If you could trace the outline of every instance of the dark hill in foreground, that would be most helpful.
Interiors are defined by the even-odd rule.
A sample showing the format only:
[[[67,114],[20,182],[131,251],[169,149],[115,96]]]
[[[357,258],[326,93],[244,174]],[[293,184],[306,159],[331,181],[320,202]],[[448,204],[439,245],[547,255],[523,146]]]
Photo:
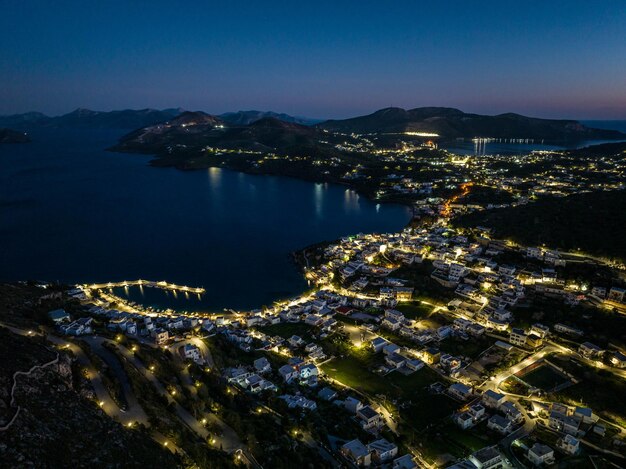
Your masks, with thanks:
[[[40,339],[23,337],[0,326],[0,353],[2,358],[0,365],[0,426],[12,421],[11,426],[0,434],[0,459],[3,467],[122,467],[153,467],[174,468],[182,466],[180,460],[153,440],[141,429],[129,430],[109,418],[95,403],[91,392],[71,356],[64,352],[59,352],[41,343]],[[28,371],[34,366],[51,362],[58,355],[58,362],[44,368],[35,369],[30,375],[19,376],[14,387],[14,372],[19,371]],[[15,399],[15,406],[11,406],[11,390]]]
[[[334,131],[360,133],[389,133],[420,132],[435,133],[446,139],[482,137],[523,139],[542,139],[555,141],[626,138],[626,134],[613,130],[589,128],[574,120],[558,120],[533,118],[511,113],[490,116],[467,113],[454,108],[436,107],[425,107],[408,110],[397,108],[388,108],[377,111],[369,115],[341,120],[329,120],[317,125],[321,128]]]
[[[516,207],[481,211],[462,216],[454,220],[455,225],[466,227],[483,226],[493,228],[495,237],[510,239],[525,245],[537,246],[544,244],[549,247],[569,251],[575,251],[579,249],[583,252],[613,259],[626,260],[626,210],[626,191],[610,191],[579,194],[563,198],[545,198],[529,204]]]

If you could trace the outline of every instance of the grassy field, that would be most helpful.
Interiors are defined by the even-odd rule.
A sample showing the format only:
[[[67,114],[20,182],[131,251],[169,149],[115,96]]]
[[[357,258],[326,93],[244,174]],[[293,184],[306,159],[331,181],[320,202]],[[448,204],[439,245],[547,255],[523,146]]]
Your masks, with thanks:
[[[562,384],[568,381],[568,378],[564,376],[548,364],[544,364],[522,376],[519,376],[522,380],[534,387],[541,389],[548,392]]]
[[[311,334],[312,328],[306,324],[298,322],[299,323],[281,323],[258,328],[259,331],[269,335],[276,335],[287,339],[295,335],[300,337],[305,340],[310,340],[312,336]]]
[[[451,354],[455,356],[468,357],[475,359],[485,350],[493,344],[494,340],[487,337],[483,337],[479,338],[474,338],[464,341],[459,339],[451,338],[440,343],[440,347],[441,351]]]
[[[333,360],[322,365],[322,370],[330,377],[345,385],[353,388],[365,393],[374,395],[388,393],[390,389],[389,383],[382,377],[368,370],[361,361],[357,360],[353,357],[348,357]]]
[[[407,318],[417,320],[422,319],[428,316],[432,311],[434,309],[433,306],[427,305],[418,301],[410,302],[398,304],[395,309],[401,311]]]
[[[426,367],[409,375],[404,375],[398,372],[393,372],[383,377],[369,370],[375,365],[373,359],[382,362],[378,357],[372,354],[371,358],[364,358],[360,356],[352,355],[336,359],[322,365],[323,371],[330,377],[348,386],[370,395],[383,394],[391,399],[401,398],[409,400],[416,396],[427,394],[424,388],[441,379],[434,371]]]

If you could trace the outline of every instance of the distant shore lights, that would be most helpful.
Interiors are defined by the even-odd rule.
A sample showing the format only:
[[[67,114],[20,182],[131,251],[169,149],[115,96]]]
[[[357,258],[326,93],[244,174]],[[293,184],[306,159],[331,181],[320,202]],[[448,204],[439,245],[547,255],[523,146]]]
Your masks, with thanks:
[[[405,135],[421,137],[439,137],[439,134],[436,133],[422,132],[406,131],[408,132],[404,132]]]

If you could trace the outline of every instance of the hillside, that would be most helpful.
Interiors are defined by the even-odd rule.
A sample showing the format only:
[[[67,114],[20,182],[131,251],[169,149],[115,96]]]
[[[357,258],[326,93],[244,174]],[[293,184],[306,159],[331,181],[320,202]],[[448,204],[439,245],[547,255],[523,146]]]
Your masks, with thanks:
[[[235,125],[248,125],[264,118],[274,118],[285,122],[303,125],[312,125],[321,122],[321,120],[313,119],[302,117],[293,116],[283,113],[278,113],[270,111],[260,111],[252,110],[250,111],[240,111],[221,114],[217,117],[230,124]]]
[[[20,130],[41,127],[64,128],[68,127],[83,128],[108,128],[131,129],[151,125],[171,119],[181,113],[180,109],[157,110],[153,109],[131,110],[124,110],[105,112],[79,108],[72,112],[60,116],[50,117],[43,114],[34,112],[7,116],[0,116],[0,126],[12,127]]]
[[[200,112],[186,112],[168,122],[146,127],[132,132],[121,138],[119,144],[113,147],[112,151],[126,151],[148,153],[162,153],[175,146],[179,149],[203,148],[207,147],[234,150],[286,153],[306,149],[314,149],[320,145],[318,141],[321,130],[269,117],[263,118],[248,125],[235,125],[229,124],[218,117]]]
[[[0,432],[0,459],[5,467],[120,467],[120,461],[124,461],[124,467],[180,467],[180,461],[140,429],[130,430],[108,418],[94,402],[92,393],[70,355],[50,349],[42,344],[35,338],[27,338],[0,327],[0,353],[3,358],[0,364],[0,383],[1,425],[6,425],[20,408],[19,412],[7,430]],[[11,406],[11,390],[13,386],[15,371],[27,371],[33,367],[48,363],[55,359],[58,353],[58,363],[42,368],[35,369],[30,375],[19,375],[13,393],[15,406]]]
[[[626,239],[623,235],[626,230],[626,191],[584,193],[563,198],[546,198],[530,204],[509,208],[481,211],[462,216],[454,220],[455,225],[465,227],[484,226],[494,228],[494,235],[499,238],[511,239],[525,245],[538,246],[544,244],[548,247],[571,251],[580,250],[585,253],[626,261]]]
[[[0,128],[0,143],[25,143],[30,141],[29,137],[24,133],[5,128]]]
[[[434,133],[444,138],[471,138],[476,137],[542,139],[554,141],[594,139],[615,139],[626,138],[626,134],[613,130],[595,129],[587,127],[574,120],[558,120],[531,118],[512,113],[490,116],[465,113],[455,108],[426,107],[407,110],[396,108],[386,108],[369,115],[341,120],[329,120],[319,124],[318,127],[323,129],[342,132],[367,133],[390,133],[419,132]]]

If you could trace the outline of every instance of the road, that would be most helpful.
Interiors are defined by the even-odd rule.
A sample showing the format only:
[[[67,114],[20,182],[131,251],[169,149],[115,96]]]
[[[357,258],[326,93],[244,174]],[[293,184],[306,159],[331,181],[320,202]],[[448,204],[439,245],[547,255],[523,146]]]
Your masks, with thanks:
[[[169,403],[174,403],[174,409],[178,417],[193,431],[205,441],[210,436],[204,425],[179,404],[175,400],[158,379],[144,365],[130,350],[120,344],[116,344],[120,352],[155,388],[159,393],[167,399]],[[222,431],[222,436],[214,436],[215,442],[213,443],[215,447],[220,448],[227,452],[233,452],[240,449],[244,450],[245,455],[246,446],[241,441],[235,431],[213,414],[206,414],[206,420],[220,427]],[[108,339],[97,338],[100,340],[106,340]]]
[[[63,349],[70,350],[74,355],[79,363],[85,370],[87,376],[95,393],[101,408],[108,416],[126,425],[133,422],[140,422],[147,425],[147,419],[143,410],[139,411],[130,408],[126,411],[121,410],[109,394],[105,386],[99,373],[93,365],[90,359],[80,347],[74,343],[59,337],[51,334],[47,334],[46,340]],[[15,333],[26,336],[41,335],[40,332],[29,331],[2,324]]]
[[[185,345],[190,344],[195,345],[200,351],[201,357],[203,361],[203,364],[211,369],[215,369],[215,364],[209,349],[204,341],[196,337],[183,340],[172,345],[174,359],[181,367],[181,376],[183,380],[183,384],[185,384],[193,396],[197,396],[197,389],[195,386],[185,362],[185,358],[182,349]]]
[[[112,370],[121,386],[124,397],[127,404],[127,409],[123,411],[127,419],[149,426],[148,418],[136,397],[130,381],[118,358],[109,350],[103,347],[104,339],[93,336],[85,336],[81,338],[89,345],[93,352],[97,354]]]
[[[78,361],[85,369],[101,407],[105,413],[125,425],[139,423],[149,426],[147,417],[137,400],[127,375],[117,360],[111,360],[110,351],[103,347],[104,341],[115,345],[123,356],[152,384],[159,393],[167,398],[168,402],[173,403],[176,414],[183,423],[206,442],[209,434],[204,425],[179,404],[174,399],[161,383],[129,349],[104,337],[92,336],[81,336],[89,346],[111,366],[117,374],[116,368],[121,374],[120,379],[129,405],[126,411],[119,408],[106,389],[99,373],[92,364],[89,358],[78,345],[46,331],[48,340],[58,346],[73,351]],[[235,431],[215,415],[208,412],[205,417],[208,422],[221,429],[222,434],[212,436],[211,444],[215,447],[230,453],[237,452],[252,467],[261,467],[253,456],[247,449]],[[200,339],[191,339],[198,345],[208,363],[214,363],[207,346]],[[14,332],[27,336],[39,333],[6,326]],[[161,435],[163,442],[168,441],[168,447],[174,444]]]

